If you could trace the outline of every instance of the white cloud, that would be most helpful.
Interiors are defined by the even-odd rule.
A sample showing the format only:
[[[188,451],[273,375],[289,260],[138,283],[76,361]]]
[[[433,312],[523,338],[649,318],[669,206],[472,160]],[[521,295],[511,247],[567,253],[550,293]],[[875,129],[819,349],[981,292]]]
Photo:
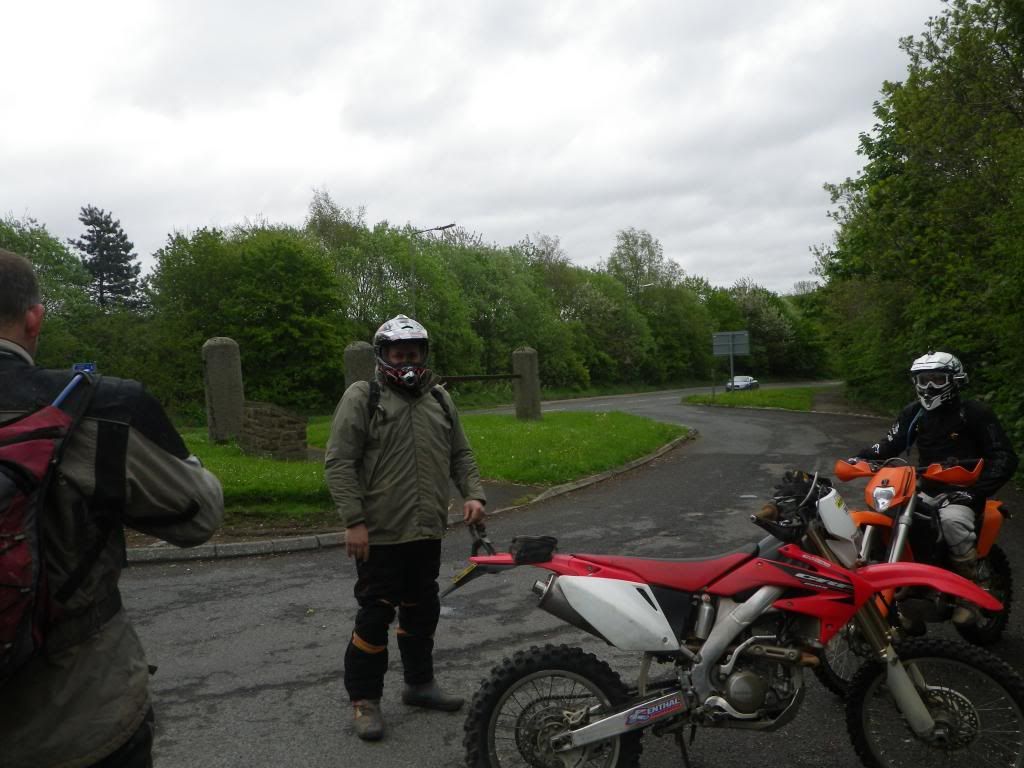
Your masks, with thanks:
[[[258,218],[300,224],[314,188],[325,188],[342,206],[366,206],[370,219],[429,226],[453,220],[503,245],[537,232],[558,236],[571,259],[590,265],[607,256],[620,228],[646,228],[687,271],[725,286],[745,276],[780,292],[811,276],[810,246],[830,239],[824,183],[857,173],[857,134],[872,127],[871,107],[884,79],[903,79],[906,63],[896,39],[921,32],[928,16],[941,12],[941,0],[834,0],[828,3],[678,2],[424,2],[339,3],[319,0],[297,4],[142,0],[138,2],[8,4],[4,9],[5,51],[5,104],[0,126],[0,214],[33,215],[61,237],[78,236],[77,210],[89,202],[112,211],[145,257],[171,232]]]

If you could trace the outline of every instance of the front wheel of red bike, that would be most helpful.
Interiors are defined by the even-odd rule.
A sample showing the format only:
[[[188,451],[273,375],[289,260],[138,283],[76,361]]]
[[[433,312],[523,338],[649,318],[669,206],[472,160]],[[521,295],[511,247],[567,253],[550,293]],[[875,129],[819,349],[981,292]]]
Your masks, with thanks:
[[[851,682],[846,714],[848,731],[858,756],[868,768],[931,768],[935,765],[1024,767],[1024,681],[1010,666],[985,650],[956,641],[937,638],[918,638],[901,643],[897,648],[899,659],[914,682],[935,724],[931,732],[923,736],[913,731],[889,691],[885,665],[877,661],[866,662]]]

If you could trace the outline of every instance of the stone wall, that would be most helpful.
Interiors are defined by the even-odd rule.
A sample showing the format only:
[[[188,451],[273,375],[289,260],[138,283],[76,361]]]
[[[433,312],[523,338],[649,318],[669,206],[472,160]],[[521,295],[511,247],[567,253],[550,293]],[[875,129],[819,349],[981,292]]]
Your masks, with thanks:
[[[245,401],[241,433],[239,437],[239,445],[246,454],[284,460],[306,460],[308,456],[307,435],[307,420],[279,406],[269,403],[252,401]]]

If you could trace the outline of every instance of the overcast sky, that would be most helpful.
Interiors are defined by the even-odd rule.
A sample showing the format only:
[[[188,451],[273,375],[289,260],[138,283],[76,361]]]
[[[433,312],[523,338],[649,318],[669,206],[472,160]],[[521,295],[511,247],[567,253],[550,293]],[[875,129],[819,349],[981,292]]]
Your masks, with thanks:
[[[941,0],[668,0],[657,2],[463,0],[452,2],[138,0],[92,3],[0,0],[4,61],[0,107],[0,216],[34,217],[60,238],[79,236],[78,209],[92,203],[118,217],[145,265],[170,232],[264,220],[301,226],[314,189],[325,189],[341,207],[365,207],[367,221],[428,227],[454,222],[502,246],[536,233],[558,237],[570,260],[592,266],[611,252],[616,232],[628,226],[648,230],[686,271],[726,287],[744,276],[780,293],[812,277],[810,246],[830,240],[829,199],[821,184],[856,174],[863,160],[855,154],[859,132],[870,130],[882,80],[903,80],[907,64],[897,39],[921,33],[929,16],[942,12]]]

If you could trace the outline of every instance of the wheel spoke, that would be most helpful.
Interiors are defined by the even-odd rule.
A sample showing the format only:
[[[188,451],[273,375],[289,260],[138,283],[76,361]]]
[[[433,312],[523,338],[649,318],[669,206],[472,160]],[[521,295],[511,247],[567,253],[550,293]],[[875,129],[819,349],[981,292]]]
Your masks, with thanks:
[[[551,737],[566,730],[565,713],[602,703],[603,695],[589,682],[571,673],[551,670],[545,674],[527,678],[511,688],[503,698],[494,716],[493,750],[500,766],[558,766],[561,762],[547,746]],[[615,766],[616,749],[600,749],[588,754],[582,765],[593,766]]]
[[[937,764],[1009,766],[1024,767],[1024,714],[999,680],[955,658],[922,657],[906,664],[914,680],[923,680],[926,686],[922,697],[937,725],[938,738],[921,738],[915,735],[898,709],[885,684],[884,670],[878,665],[875,679],[863,698],[862,722],[868,748],[880,764],[888,766],[929,766]]]

